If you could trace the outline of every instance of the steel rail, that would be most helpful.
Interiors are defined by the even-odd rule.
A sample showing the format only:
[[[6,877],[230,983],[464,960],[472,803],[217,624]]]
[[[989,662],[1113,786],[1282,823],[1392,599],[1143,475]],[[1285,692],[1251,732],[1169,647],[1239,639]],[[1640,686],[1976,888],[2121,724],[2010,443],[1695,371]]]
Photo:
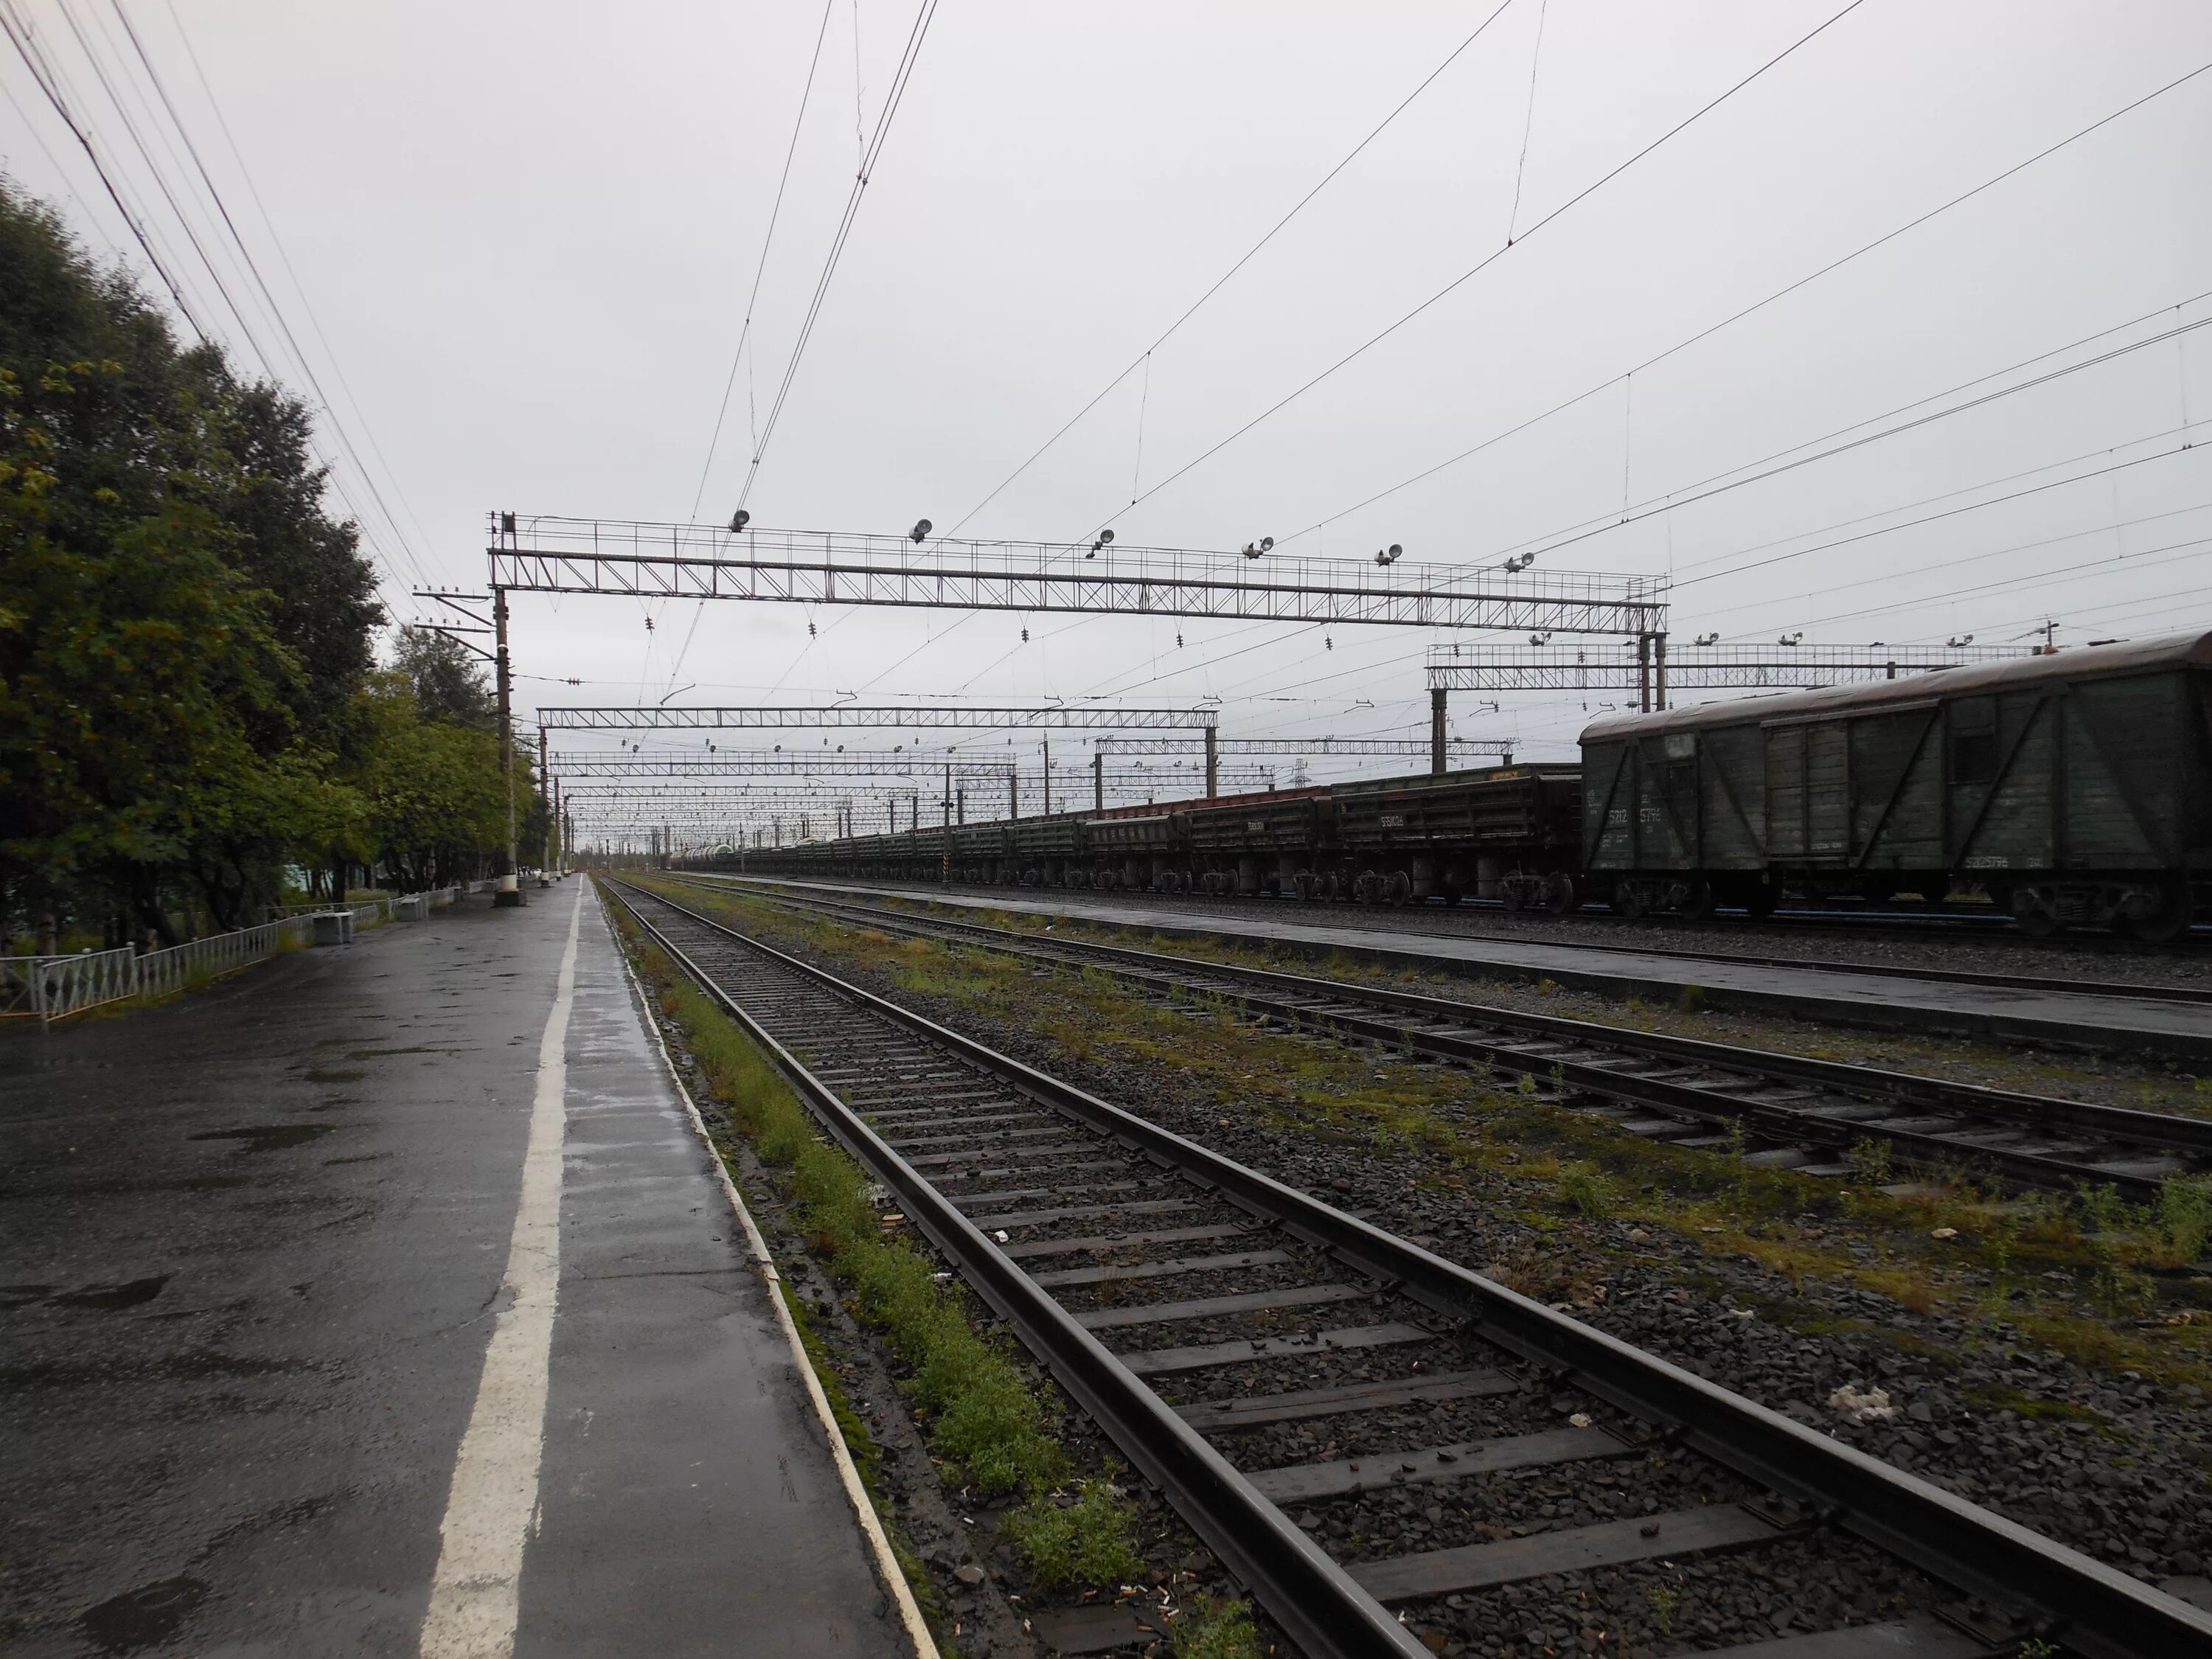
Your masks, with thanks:
[[[1580,951],[1790,969],[1808,968],[1871,978],[1910,979],[2060,994],[2086,993],[2128,1000],[2191,1004],[2212,1004],[2212,988],[2114,981],[2067,981],[2046,975],[1758,955],[1641,943],[1626,944],[1598,939],[1538,940],[1468,928],[1421,925],[1415,931],[1437,938],[1472,937],[1520,943],[1558,943]],[[2040,938],[1981,927],[2008,919],[1951,915],[1879,917],[1805,911],[1801,921],[1717,915],[1698,925],[1800,938],[1824,931],[1850,938],[1885,932],[1933,937],[1986,935],[2009,948],[2104,955],[2201,956],[2208,941],[2172,941],[2161,948],[2095,935]],[[958,893],[938,884],[924,890],[878,886],[877,891],[926,902],[988,908],[992,898],[969,887]],[[1219,900],[1115,890],[1106,896],[1158,901],[1169,896],[1192,901],[1188,909],[1164,913],[1155,926],[1170,931],[1205,932],[1204,925],[1182,919]],[[1494,907],[1431,908],[1419,905],[1392,912],[1393,925],[1446,917],[1477,921],[1486,915],[1517,914]],[[804,885],[864,879],[803,872],[739,878]],[[1291,898],[1269,900],[1239,895],[1232,902],[1311,915],[1315,908]],[[1656,927],[1680,927],[1665,917],[1650,917],[1638,925]],[[1322,911],[1323,921],[1336,913],[1333,905]]]
[[[1549,1308],[1423,1249],[649,890],[632,890],[942,1048],[1011,1087],[1205,1188],[1565,1383],[1590,1393],[1741,1476],[1814,1508],[1823,1522],[1851,1532],[2093,1659],[2212,1659],[2212,1614]],[[932,1237],[995,1310],[1001,1297],[1036,1320],[1038,1334],[1060,1339],[1041,1356],[1054,1370],[1079,1357],[1088,1362],[1061,1380],[1074,1393],[1091,1386],[1134,1413],[1127,1425],[1170,1434],[1165,1406],[1138,1407],[1129,1391],[1149,1395],[1100,1345],[1069,1344],[1080,1331],[1057,1310],[1037,1307],[1042,1292],[722,991],[640,916],[661,945],[754,1034],[823,1109],[823,1123],[891,1188],[933,1214]],[[1278,1513],[1278,1524],[1230,1557],[1192,1515],[1194,1528],[1243,1575],[1242,1558],[1264,1546],[1270,1565],[1301,1568],[1321,1554]],[[1208,1446],[1166,1466],[1172,1475],[1212,1476],[1212,1492],[1226,1498],[1249,1486]],[[1268,1597],[1284,1586],[1247,1577],[1271,1614],[1304,1641]],[[1117,1419],[1100,1419],[1127,1455],[1139,1461]],[[1412,1640],[1384,1613],[1381,1637]]]
[[[758,1042],[833,1139],[898,1198],[902,1212],[960,1272],[963,1280],[991,1307],[1139,1469],[1166,1494],[1203,1542],[1248,1586],[1270,1616],[1314,1659],[1393,1655],[1401,1659],[1426,1659],[1428,1650],[1202,1437],[988,1239],[977,1227],[618,890],[617,900],[672,960]],[[909,1024],[906,1012],[655,894],[651,896],[695,921],[728,934],[774,962],[877,1012]],[[951,1040],[965,1057],[989,1054],[989,1069],[1026,1096],[1061,1110],[1060,1085],[923,1021],[911,1026],[938,1041]]]
[[[1644,1033],[1562,1017],[1073,939],[1042,939],[1018,931],[779,893],[761,895],[781,904],[860,918],[872,925],[972,939],[994,948],[1049,958],[1054,951],[1128,963],[1138,977],[1208,976],[1334,1003],[1363,1003],[1425,1019],[1497,1024],[1583,1048],[1597,1047],[1825,1088],[1849,1096],[2038,1129],[2062,1127],[2091,1133],[2112,1142],[2212,1159],[2212,1121],[2070,1101],[1658,1033]],[[2081,1182],[2109,1182],[2140,1197],[2156,1194],[2160,1180],[2017,1149],[1978,1146],[1932,1132],[1887,1127],[1878,1120],[1846,1119],[1749,1098],[1707,1086],[1637,1076],[1592,1063],[1305,1004],[1247,994],[1236,999],[1245,1011],[1463,1063],[1472,1063],[1718,1124],[1738,1122],[1767,1130],[1774,1139],[1847,1148],[1862,1139],[1877,1139],[1930,1162],[1972,1158],[2032,1186],[2067,1190]]]

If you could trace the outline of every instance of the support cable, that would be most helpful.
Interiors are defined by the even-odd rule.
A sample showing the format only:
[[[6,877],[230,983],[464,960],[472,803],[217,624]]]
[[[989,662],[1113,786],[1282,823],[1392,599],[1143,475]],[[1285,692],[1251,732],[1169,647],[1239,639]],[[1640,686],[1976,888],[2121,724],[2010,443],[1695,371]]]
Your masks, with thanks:
[[[1644,372],[1959,207],[2125,116],[2205,74],[2212,63],[2196,68],[2094,122],[1942,204],[1676,343],[1626,371],[1630,375]],[[1617,374],[1523,421],[1284,538],[1285,543],[1311,534],[1434,476],[1524,432],[1601,392],[1624,376]]]
[[[1167,329],[980,501],[963,514],[946,533],[955,535],[1037,461],[1092,410],[1136,371],[1267,245],[1484,33],[1512,2],[1504,0],[1375,127],[1174,321]]]
[[[746,306],[740,335],[720,403],[690,517],[696,520],[710,472],[734,386],[747,346],[759,292],[818,67],[821,52],[835,0],[826,0],[807,75]]]
[[[905,94],[918,55],[939,0],[923,0],[839,226],[750,462],[738,501],[741,508],[749,498],[764,454],[772,439],[853,226],[863,195],[880,156],[892,121]]]
[[[1138,501],[1147,500],[1164,489],[1419,318],[1511,251],[1595,194],[1858,9],[1866,0],[1850,0],[1839,10],[1685,118],[1534,222],[1518,240],[1498,249],[1423,301],[1145,492]],[[1088,540],[1126,514],[1125,507],[1101,520],[1084,538]]]

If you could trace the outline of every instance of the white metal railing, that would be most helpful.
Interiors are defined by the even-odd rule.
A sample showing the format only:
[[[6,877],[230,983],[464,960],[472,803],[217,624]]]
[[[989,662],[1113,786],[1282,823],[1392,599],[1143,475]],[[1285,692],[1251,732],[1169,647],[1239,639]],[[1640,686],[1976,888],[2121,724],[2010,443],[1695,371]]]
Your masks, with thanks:
[[[43,1024],[55,1018],[137,994],[137,953],[129,947],[64,956],[10,956],[0,958],[0,1016],[36,1016]]]
[[[330,905],[287,905],[283,916],[266,923],[141,954],[129,947],[66,955],[0,956],[0,1018],[35,1017],[43,1024],[94,1007],[139,997],[159,997],[182,990],[201,977],[215,978],[313,939],[317,917],[333,914]],[[404,900],[381,898],[349,906],[356,925],[393,921],[404,914],[397,908]],[[457,887],[410,896],[450,900],[465,890]],[[473,884],[467,890],[482,890],[495,884]]]
[[[292,917],[150,952],[137,957],[138,995],[159,996],[181,990],[198,976],[215,977],[277,953],[287,943],[313,939],[313,915]]]

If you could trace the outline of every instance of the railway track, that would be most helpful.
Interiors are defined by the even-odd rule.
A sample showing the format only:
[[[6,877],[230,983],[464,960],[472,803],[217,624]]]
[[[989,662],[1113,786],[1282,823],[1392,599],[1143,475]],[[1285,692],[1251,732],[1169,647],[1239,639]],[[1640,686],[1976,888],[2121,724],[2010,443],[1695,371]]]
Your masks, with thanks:
[[[1446,937],[1474,935],[1516,944],[1559,944],[1579,951],[1788,969],[1814,968],[1830,973],[2057,994],[2088,992],[2125,1000],[2196,1005],[2212,1004],[2212,987],[2063,978],[1907,963],[1885,963],[1686,948],[1660,943],[1622,943],[1589,938],[1577,927],[1575,938],[1556,939],[1510,932],[1486,932],[1473,925],[1485,915],[1504,915],[1503,911],[1437,909],[1417,906],[1352,912],[1356,918],[1387,917],[1389,929]],[[1073,897],[1136,898],[1173,904],[1162,918],[1187,914],[1199,917],[1233,902],[1254,914],[1314,917],[1317,908],[1288,901],[1243,898],[1230,900],[1110,892],[1095,896],[1077,890]],[[988,887],[885,887],[878,889],[921,902],[991,905],[1000,891]],[[805,886],[833,878],[718,877],[716,880]],[[2202,949],[2135,945],[2127,954],[2147,957],[2197,954]],[[2063,948],[2049,940],[1978,935],[2008,945],[2021,943],[2053,950]],[[1026,900],[1046,890],[1022,888],[1007,896]],[[1323,922],[1341,912],[1322,907],[1317,913]],[[1634,924],[1665,933],[1657,921]]]
[[[1648,1622],[1662,1566],[1729,1553],[1729,1583],[1762,1582],[1802,1632],[1736,1649],[1741,1659],[1972,1659],[2069,1651],[2095,1659],[2212,1655],[2212,1616],[1279,1182],[644,889],[622,884],[617,897],[677,964],[762,1042],[829,1134],[850,1152],[1309,1656],[1425,1654],[1475,1632],[1494,1637],[1501,1594],[1559,1574],[1583,1576],[1578,1620]],[[1884,1605],[1880,1623],[1853,1620],[1848,1586]],[[1814,1583],[1844,1584],[1844,1601],[1812,1593]]]
[[[1559,1103],[1613,1119],[1626,1131],[1674,1146],[1741,1154],[1747,1164],[1838,1177],[1863,1174],[1850,1159],[1863,1142],[1887,1146],[1901,1166],[1985,1169],[2015,1184],[2063,1190],[2110,1183],[2136,1200],[2152,1196],[2168,1177],[2212,1169],[2212,1121],[2079,1103],[1595,1024],[1317,976],[1202,962],[1154,951],[1032,933],[776,890],[744,890],[787,908],[904,934],[967,943],[1040,961],[1106,971],[1152,996],[1227,1003],[1280,1027],[1376,1044],[1395,1052],[1528,1079]],[[718,882],[696,884],[708,890],[732,890]]]

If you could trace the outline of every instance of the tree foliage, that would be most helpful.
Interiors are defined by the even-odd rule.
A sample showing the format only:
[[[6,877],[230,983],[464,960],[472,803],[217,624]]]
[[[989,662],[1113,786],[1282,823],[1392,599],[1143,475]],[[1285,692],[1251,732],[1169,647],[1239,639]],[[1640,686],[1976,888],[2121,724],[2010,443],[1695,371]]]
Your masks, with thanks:
[[[480,797],[498,789],[497,750],[479,677],[423,686],[424,674],[374,672],[375,578],[352,526],[327,513],[307,410],[277,386],[240,383],[215,347],[183,348],[125,274],[90,262],[53,214],[0,181],[0,902],[8,927],[173,933],[179,915],[240,926],[280,896],[285,869],[404,846],[447,870],[504,841],[504,800],[494,823]]]

